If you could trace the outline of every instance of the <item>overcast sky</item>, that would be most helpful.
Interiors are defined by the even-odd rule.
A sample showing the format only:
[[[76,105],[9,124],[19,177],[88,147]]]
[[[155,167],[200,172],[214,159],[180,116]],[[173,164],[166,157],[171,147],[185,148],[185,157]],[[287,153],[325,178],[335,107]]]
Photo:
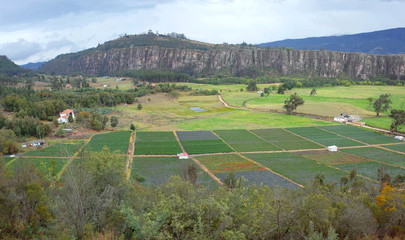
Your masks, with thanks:
[[[190,39],[214,43],[238,43],[245,42],[254,44],[286,39],[349,34],[401,27],[405,27],[405,0],[206,0],[48,0],[0,0],[1,7],[0,22],[0,55],[5,55],[18,64],[50,60],[60,54],[74,52],[96,46],[100,43],[117,38],[120,34],[137,34],[146,32],[150,29],[162,33],[176,32],[183,33]]]

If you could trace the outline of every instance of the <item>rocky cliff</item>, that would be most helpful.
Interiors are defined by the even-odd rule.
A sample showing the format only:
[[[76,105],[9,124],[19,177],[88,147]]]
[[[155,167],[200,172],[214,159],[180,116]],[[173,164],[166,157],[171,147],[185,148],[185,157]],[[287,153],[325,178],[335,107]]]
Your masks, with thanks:
[[[197,72],[215,72],[226,69],[234,73],[240,70],[253,67],[273,69],[284,75],[295,74],[309,74],[322,77],[329,77],[344,76],[365,79],[377,75],[390,76],[396,78],[405,78],[405,55],[376,55],[357,53],[350,53],[327,51],[317,51],[282,49],[268,49],[251,47],[247,48],[211,49],[204,50],[157,47],[153,46],[143,46],[118,49],[111,49],[106,51],[94,50],[71,54],[61,55],[42,66],[39,71],[61,74],[79,73],[89,75],[107,75],[122,70],[155,69],[170,69],[174,70],[191,69]]]

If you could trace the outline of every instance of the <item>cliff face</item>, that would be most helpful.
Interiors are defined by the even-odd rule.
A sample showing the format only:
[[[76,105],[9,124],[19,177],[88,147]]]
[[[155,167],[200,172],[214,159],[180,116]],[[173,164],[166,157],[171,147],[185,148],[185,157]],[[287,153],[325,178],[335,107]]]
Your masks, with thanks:
[[[92,75],[107,75],[120,70],[159,69],[192,69],[197,72],[207,71],[216,72],[222,69],[228,69],[232,72],[236,72],[242,69],[252,67],[273,69],[285,75],[301,73],[324,77],[335,77],[342,74],[354,78],[368,79],[373,76],[379,75],[400,77],[405,75],[405,55],[374,55],[358,53],[349,53],[326,51],[316,51],[281,49],[262,49],[258,48],[242,49],[204,50],[152,47],[134,47],[122,49],[113,49],[106,51],[96,51],[83,54],[72,54],[62,55],[43,65],[40,70],[46,72],[52,72],[60,74],[78,73]]]

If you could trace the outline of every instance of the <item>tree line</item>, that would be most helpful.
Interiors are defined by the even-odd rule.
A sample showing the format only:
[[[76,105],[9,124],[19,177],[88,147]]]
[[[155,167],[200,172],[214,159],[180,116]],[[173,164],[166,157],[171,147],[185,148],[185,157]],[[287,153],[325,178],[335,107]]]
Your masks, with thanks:
[[[80,158],[68,168],[59,181],[53,168],[39,172],[25,161],[16,162],[11,172],[0,163],[0,227],[2,237],[8,239],[220,239],[400,239],[405,233],[405,209],[403,205],[405,197],[399,186],[404,179],[392,181],[380,170],[380,184],[372,184],[357,177],[356,170],[352,172],[338,183],[327,183],[322,175],[318,175],[303,189],[289,189],[259,185],[250,185],[244,180],[229,174],[225,180],[225,185],[210,189],[197,184],[196,166],[185,165],[181,176],[173,177],[166,183],[154,188],[143,187],[138,181],[145,181],[144,177],[135,175],[134,180],[126,180],[124,172],[124,161],[104,147],[103,152],[95,153],[83,152]]]

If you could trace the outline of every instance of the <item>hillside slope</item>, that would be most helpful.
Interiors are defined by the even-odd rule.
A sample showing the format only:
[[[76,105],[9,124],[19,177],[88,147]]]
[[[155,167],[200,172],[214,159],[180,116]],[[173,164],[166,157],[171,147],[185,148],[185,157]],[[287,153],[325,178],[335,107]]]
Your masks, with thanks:
[[[303,50],[327,50],[345,52],[356,52],[374,54],[405,54],[405,28],[398,28],[358,34],[337,36],[319,37],[315,37],[300,39],[290,39],[259,44],[257,45],[261,47],[285,47]]]
[[[0,55],[0,74],[9,76],[18,75],[30,72],[29,70],[25,69],[22,68],[17,65],[6,56],[2,55]]]

